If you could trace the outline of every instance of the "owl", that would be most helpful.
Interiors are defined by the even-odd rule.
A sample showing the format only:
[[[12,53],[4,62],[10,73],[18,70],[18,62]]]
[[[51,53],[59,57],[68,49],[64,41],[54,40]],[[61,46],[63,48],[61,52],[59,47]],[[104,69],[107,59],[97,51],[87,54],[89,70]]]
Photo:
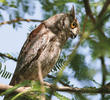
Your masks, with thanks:
[[[68,38],[75,38],[79,32],[79,25],[78,21],[75,16],[74,6],[69,13],[63,13],[57,14],[44,21],[35,29],[31,32],[23,46],[19,55],[17,65],[15,71],[15,72],[12,79],[10,83],[10,85],[15,85],[19,83],[24,81],[25,80],[38,80],[38,62],[40,62],[42,71],[42,76],[44,77],[51,71],[58,59],[62,48],[66,42]]]

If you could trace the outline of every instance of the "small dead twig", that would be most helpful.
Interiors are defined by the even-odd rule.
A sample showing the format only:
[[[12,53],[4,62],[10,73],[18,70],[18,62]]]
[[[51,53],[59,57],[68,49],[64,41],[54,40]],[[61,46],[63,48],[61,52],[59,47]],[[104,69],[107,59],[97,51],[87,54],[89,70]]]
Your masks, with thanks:
[[[16,19],[8,21],[1,22],[0,25],[0,26],[5,24],[9,24],[16,23],[21,21],[30,22],[43,22],[43,20],[31,19],[18,18],[16,18]]]
[[[0,57],[5,57],[12,60],[17,61],[17,58],[12,57],[11,55],[0,53]]]

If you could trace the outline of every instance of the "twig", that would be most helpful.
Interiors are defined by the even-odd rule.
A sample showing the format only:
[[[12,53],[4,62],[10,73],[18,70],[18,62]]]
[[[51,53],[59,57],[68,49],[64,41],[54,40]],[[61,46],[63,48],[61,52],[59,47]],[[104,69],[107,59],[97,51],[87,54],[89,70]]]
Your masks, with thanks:
[[[16,18],[16,19],[8,21],[1,22],[0,25],[0,26],[5,24],[9,24],[16,23],[21,21],[30,22],[43,22],[43,20],[31,19],[26,19],[20,18]]]
[[[82,34],[84,34],[86,26],[86,24],[88,20],[88,16],[85,16],[84,21],[82,32]]]
[[[100,57],[102,70],[102,86],[106,85],[105,84],[107,72],[105,63],[104,58],[105,57]]]
[[[103,7],[98,16],[98,18],[102,17],[110,4],[110,0],[106,0]]]
[[[96,88],[90,88],[92,87],[88,88],[90,87],[86,88],[79,88],[75,87],[73,88],[74,87],[61,86],[63,87],[55,86],[52,84],[45,82],[44,81],[44,85],[45,85],[49,88],[54,88],[55,91],[69,92],[76,93],[105,93],[110,94],[110,88],[109,87],[107,88],[108,87]],[[13,86],[2,84],[0,84],[0,93],[8,89],[13,87]],[[31,87],[21,87],[16,90],[15,91],[16,93],[25,92],[23,91],[28,91]]]
[[[17,58],[12,57],[11,55],[0,53],[0,57],[5,57],[12,60],[17,61]]]
[[[105,63],[104,58],[105,57],[100,57],[101,63],[102,75],[102,87],[105,85],[107,72]],[[104,100],[105,94],[102,93],[101,95],[102,99],[103,100]]]
[[[89,2],[89,0],[83,0],[85,8],[86,14],[89,16],[93,23],[95,23],[96,22],[91,10]]]
[[[91,19],[94,26],[97,24],[96,21],[96,20],[93,15],[89,4],[89,0],[83,0],[85,8],[86,13],[90,18]],[[97,29],[103,36],[104,39],[105,37],[105,35],[101,28],[97,28]],[[97,20],[97,21],[98,22],[100,19]],[[109,1],[110,1],[110,0],[107,0]],[[105,11],[105,10],[104,9],[104,11]],[[103,11],[103,13],[104,13],[104,12]]]

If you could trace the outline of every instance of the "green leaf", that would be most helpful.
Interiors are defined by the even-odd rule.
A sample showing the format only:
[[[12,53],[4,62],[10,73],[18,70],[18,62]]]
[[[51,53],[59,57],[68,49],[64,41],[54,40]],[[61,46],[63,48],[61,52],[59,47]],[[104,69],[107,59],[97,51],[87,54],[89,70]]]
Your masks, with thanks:
[[[76,99],[74,100],[88,100],[85,95],[84,95],[80,93],[75,93],[75,97]]]
[[[41,85],[39,81],[31,81],[31,84],[32,90],[41,91]]]
[[[0,61],[0,71],[2,67],[2,63]]]
[[[1,63],[0,62],[0,73],[1,77],[5,78],[5,79],[9,78],[8,79],[11,77],[12,73],[7,71],[6,69],[6,65],[5,65],[3,70],[2,67]]]
[[[61,93],[55,92],[54,95],[60,100],[71,100],[65,96],[60,94]]]

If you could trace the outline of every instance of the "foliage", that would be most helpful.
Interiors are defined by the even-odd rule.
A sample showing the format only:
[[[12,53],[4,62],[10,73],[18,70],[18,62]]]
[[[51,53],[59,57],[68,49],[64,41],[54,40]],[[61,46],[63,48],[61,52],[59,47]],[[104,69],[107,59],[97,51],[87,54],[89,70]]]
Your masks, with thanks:
[[[85,64],[85,59],[84,58],[85,56],[81,55],[81,54],[76,54],[74,58],[72,58],[72,62],[70,62],[70,66],[69,66],[71,69],[75,71],[74,77],[77,78],[78,80],[89,80],[93,78],[93,75],[95,75],[95,70],[94,69],[91,69],[87,66],[87,64]],[[85,72],[86,72],[86,73]],[[85,73],[85,74],[84,74]]]
[[[64,96],[57,92],[54,93],[54,94],[58,99],[63,100],[69,100],[69,98],[68,98],[65,96]]]
[[[9,79],[11,77],[12,73],[8,72],[6,69],[6,65],[5,65],[3,70],[2,68],[2,64],[0,62],[0,77],[2,77],[6,79]]]

